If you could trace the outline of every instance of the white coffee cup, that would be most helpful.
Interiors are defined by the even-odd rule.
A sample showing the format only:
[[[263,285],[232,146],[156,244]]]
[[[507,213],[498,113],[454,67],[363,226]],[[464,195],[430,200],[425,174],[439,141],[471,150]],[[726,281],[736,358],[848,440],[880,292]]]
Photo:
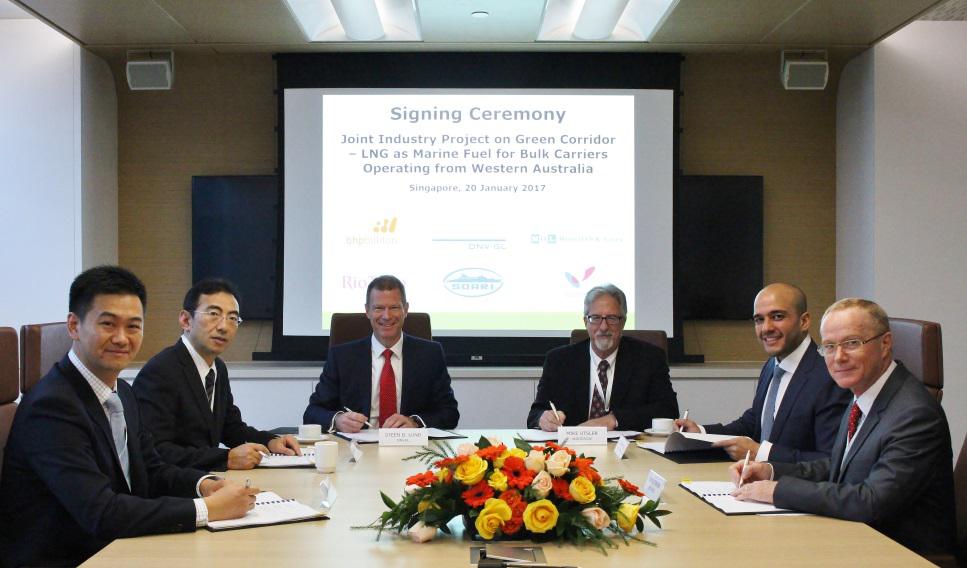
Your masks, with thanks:
[[[653,418],[652,423],[651,430],[655,432],[669,433],[673,431],[674,427],[674,419],[666,418]]]
[[[322,441],[314,443],[315,459],[316,470],[323,473],[331,473],[335,471],[338,459],[338,442],[332,441]]]
[[[298,433],[300,438],[307,439],[311,439],[315,438],[317,439],[321,437],[321,425],[317,424],[304,424],[299,426]]]

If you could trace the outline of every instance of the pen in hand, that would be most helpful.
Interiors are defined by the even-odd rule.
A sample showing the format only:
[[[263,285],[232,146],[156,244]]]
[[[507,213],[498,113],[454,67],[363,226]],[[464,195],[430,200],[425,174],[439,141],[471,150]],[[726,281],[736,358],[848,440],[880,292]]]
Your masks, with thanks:
[[[552,401],[549,401],[549,404],[557,420],[559,425],[563,425],[562,422],[560,414],[556,408],[556,407]]]
[[[689,411],[690,410],[686,409],[683,414],[682,419],[682,423],[679,428],[677,432],[684,432],[685,422],[688,418]]]
[[[748,449],[745,457],[740,475],[738,487],[741,488],[743,484],[749,460],[750,455],[750,451]]]
[[[369,420],[365,421],[366,426],[371,429],[376,429],[376,428]],[[347,412],[353,413],[354,411],[345,406],[344,405],[344,410]]]

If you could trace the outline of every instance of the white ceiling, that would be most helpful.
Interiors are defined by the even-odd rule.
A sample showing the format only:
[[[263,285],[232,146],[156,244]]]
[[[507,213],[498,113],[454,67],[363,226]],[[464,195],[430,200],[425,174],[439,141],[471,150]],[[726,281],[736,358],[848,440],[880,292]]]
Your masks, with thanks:
[[[814,48],[859,52],[925,13],[938,14],[937,19],[954,19],[963,14],[967,0],[725,0],[679,0],[657,30],[651,41],[536,41],[545,13],[545,2],[574,3],[582,0],[413,0],[424,40],[416,42],[377,41],[361,42],[342,41],[309,43],[283,0],[11,0],[0,0],[0,18],[24,17],[17,4],[96,53],[109,54],[132,48],[154,47],[229,52],[436,50],[492,51],[591,50],[703,52],[790,48]],[[486,19],[469,18],[470,12],[484,10],[491,14]],[[624,39],[627,30],[618,29],[612,39]],[[328,0],[319,0],[331,11]]]

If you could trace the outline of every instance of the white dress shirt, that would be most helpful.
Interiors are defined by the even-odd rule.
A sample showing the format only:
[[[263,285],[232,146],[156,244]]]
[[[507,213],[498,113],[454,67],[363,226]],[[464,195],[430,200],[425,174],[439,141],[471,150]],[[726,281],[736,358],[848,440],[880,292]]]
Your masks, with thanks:
[[[598,367],[602,359],[595,352],[593,346],[589,346],[590,354],[590,379],[588,415],[590,415],[591,404],[593,404],[594,391],[598,391],[601,394],[605,404],[605,411],[610,413],[610,400],[614,382],[615,363],[617,354],[617,349],[604,359],[609,363],[607,374],[608,382],[606,392],[602,392],[602,388],[598,375]]]
[[[806,351],[809,347],[811,340],[808,334],[795,350],[777,363],[779,368],[784,372],[779,379],[780,382],[776,398],[773,419],[777,416],[784,395]],[[768,461],[770,451],[773,444],[767,440],[762,440],[758,451],[755,457],[755,461]],[[766,409],[764,403],[762,414],[760,417],[760,427],[765,417]]]
[[[209,365],[195,349],[190,342],[187,337],[183,335],[180,339],[186,347],[195,365],[199,375],[203,391],[205,390],[205,378],[210,370],[215,373],[215,389],[218,389],[218,380],[217,369],[214,364]],[[213,395],[210,404],[210,408],[213,412],[213,407],[215,398],[213,389]]]
[[[858,397],[854,397],[854,401],[859,407],[862,413],[852,439],[848,440],[843,454],[841,464],[845,461],[846,456],[849,454],[852,444],[857,438],[868,416],[877,397],[885,385],[887,379],[897,367],[897,363],[891,360],[891,363],[885,372],[863,394]],[[853,406],[851,402],[850,408]]]

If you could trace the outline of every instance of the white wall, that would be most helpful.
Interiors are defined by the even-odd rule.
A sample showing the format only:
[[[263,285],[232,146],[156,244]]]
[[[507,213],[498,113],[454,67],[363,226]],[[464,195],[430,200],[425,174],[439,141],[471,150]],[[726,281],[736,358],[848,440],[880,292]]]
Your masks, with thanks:
[[[838,102],[841,114],[864,100],[863,127],[838,129],[839,148],[864,148],[857,160],[850,152],[837,155],[838,206],[837,211],[838,261],[837,296],[865,294],[880,302],[890,315],[939,321],[943,328],[945,391],[943,405],[950,421],[955,456],[967,432],[967,322],[967,81],[967,22],[915,22],[878,44],[871,52],[846,67]],[[873,234],[856,247],[840,238],[850,234]],[[869,291],[857,271],[868,271]],[[851,226],[860,218],[862,227]]]
[[[37,20],[0,20],[0,209],[0,263],[7,277],[0,279],[0,325],[18,326],[24,323],[64,320],[67,312],[67,292],[72,278],[83,268],[95,262],[117,262],[116,99],[113,80],[105,63],[84,52],[81,48]]]

